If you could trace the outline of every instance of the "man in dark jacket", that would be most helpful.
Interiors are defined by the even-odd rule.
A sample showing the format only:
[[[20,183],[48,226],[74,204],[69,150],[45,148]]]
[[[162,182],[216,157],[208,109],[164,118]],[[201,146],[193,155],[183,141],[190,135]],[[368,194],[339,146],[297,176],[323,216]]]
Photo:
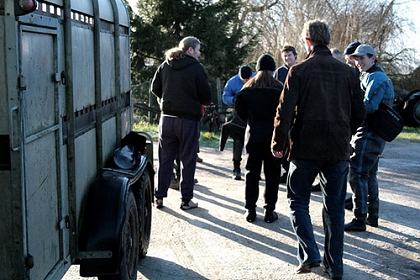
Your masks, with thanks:
[[[309,54],[302,63],[292,66],[287,77],[277,110],[271,147],[274,156],[282,158],[282,152],[285,146],[288,132],[291,128],[290,149],[290,167],[287,180],[287,195],[289,202],[291,220],[298,242],[298,255],[299,264],[294,273],[307,272],[320,265],[321,259],[318,247],[315,240],[309,212],[310,191],[312,183],[319,172],[323,178],[321,186],[324,202],[323,217],[325,236],[323,266],[333,279],[341,279],[343,274],[344,203],[346,192],[346,186],[350,154],[350,140],[352,135],[362,123],[366,115],[366,111],[356,72],[345,64],[333,58],[327,46],[330,41],[329,25],[325,21],[316,20],[305,23],[303,34]]]
[[[198,39],[193,37],[186,37],[179,42],[179,47],[172,48],[165,53],[166,59],[158,68],[152,81],[151,90],[157,97],[161,110],[161,116],[159,124],[159,146],[158,153],[159,161],[157,185],[155,189],[156,205],[159,208],[163,207],[163,197],[167,197],[167,192],[171,182],[175,158],[178,153],[181,163],[181,171],[180,186],[182,198],[181,209],[185,210],[196,208],[199,204],[192,202],[194,184],[200,125],[200,120],[202,116],[202,105],[209,105],[211,101],[211,92],[207,75],[201,63],[197,60],[200,53],[200,43]]]

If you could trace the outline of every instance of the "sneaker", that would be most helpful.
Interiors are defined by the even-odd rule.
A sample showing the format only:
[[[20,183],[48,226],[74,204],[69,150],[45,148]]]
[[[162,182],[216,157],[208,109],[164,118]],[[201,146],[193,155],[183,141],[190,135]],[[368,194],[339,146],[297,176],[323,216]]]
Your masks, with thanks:
[[[191,200],[187,202],[183,201],[182,202],[180,208],[183,210],[188,210],[193,208],[197,208],[198,207],[198,203],[195,203]]]
[[[271,210],[266,210],[265,213],[264,220],[266,223],[270,223],[276,221],[278,218],[278,216],[276,212]]]
[[[250,222],[254,222],[256,218],[256,212],[255,208],[251,208],[253,209],[248,209],[246,213],[245,212],[246,217],[246,221]]]
[[[344,231],[366,231],[366,221],[362,220],[360,220],[355,218],[349,223],[344,225]]]
[[[233,171],[232,178],[235,180],[241,180],[241,174],[240,169],[234,169]]]
[[[161,208],[163,207],[163,198],[157,198],[155,202],[156,204],[156,208],[160,209]]]
[[[378,227],[378,217],[374,217],[368,216],[366,220],[366,224],[373,227]]]

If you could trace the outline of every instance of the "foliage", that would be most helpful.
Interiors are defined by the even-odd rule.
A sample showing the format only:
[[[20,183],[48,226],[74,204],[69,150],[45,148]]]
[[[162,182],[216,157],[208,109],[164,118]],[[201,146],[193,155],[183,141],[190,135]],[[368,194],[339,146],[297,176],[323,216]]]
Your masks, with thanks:
[[[397,139],[404,139],[409,140],[413,142],[419,142],[420,144],[420,127],[416,128],[410,127],[404,127],[402,132],[397,136]]]
[[[158,125],[156,124],[150,124],[146,122],[141,121],[136,123],[132,126],[134,131],[139,131],[147,133],[153,138],[153,141],[158,141],[159,132],[158,131]],[[209,132],[201,130],[200,135],[200,145],[202,145],[208,147],[217,147],[219,143],[220,133]]]
[[[175,0],[138,0],[137,5],[139,14],[134,16],[131,25],[132,70],[133,74],[132,81],[133,85],[151,79],[157,67],[164,59],[164,51],[177,45],[182,38],[188,36],[196,36],[201,42],[201,53],[200,61],[204,65],[212,82],[219,77],[227,78],[236,72],[246,56],[256,43],[256,34],[244,41],[242,40],[250,23],[238,28],[237,21],[241,6],[241,1],[236,0],[204,1],[189,0],[185,1]]]

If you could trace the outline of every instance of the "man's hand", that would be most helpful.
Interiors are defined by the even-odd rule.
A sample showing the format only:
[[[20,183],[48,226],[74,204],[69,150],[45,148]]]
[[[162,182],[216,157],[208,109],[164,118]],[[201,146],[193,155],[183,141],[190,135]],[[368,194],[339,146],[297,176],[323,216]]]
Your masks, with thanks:
[[[277,151],[271,150],[272,153],[274,157],[281,158],[283,157],[283,151]]]

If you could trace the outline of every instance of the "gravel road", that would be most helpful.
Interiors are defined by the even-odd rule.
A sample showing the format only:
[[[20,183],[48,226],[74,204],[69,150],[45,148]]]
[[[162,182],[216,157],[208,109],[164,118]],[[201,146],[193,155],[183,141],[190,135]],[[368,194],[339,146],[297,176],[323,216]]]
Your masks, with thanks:
[[[257,209],[257,220],[253,223],[247,223],[244,217],[244,181],[231,180],[232,156],[232,145],[229,141],[224,152],[219,152],[218,148],[201,147],[199,156],[205,161],[197,164],[196,176],[198,183],[195,188],[195,199],[199,204],[199,208],[186,211],[180,209],[180,196],[178,191],[170,189],[162,210],[154,209],[150,248],[147,255],[139,264],[137,279],[250,279],[329,279],[320,267],[309,274],[294,275],[293,271],[298,263],[296,257],[296,241],[289,221],[285,185],[279,185],[279,200],[277,204],[278,220],[270,225],[263,221],[263,202],[264,180],[260,184],[260,198]],[[380,213],[379,228],[368,227],[366,232],[345,233],[344,256],[344,279],[420,279],[420,144],[404,140],[395,140],[387,145],[381,159],[378,177],[380,185]],[[321,192],[313,192],[310,208],[316,238],[322,255],[323,247],[323,232],[321,216],[322,201]],[[63,279],[67,280],[86,279],[97,279],[79,277],[78,266],[73,265]],[[351,211],[346,211],[346,222],[353,218]]]

